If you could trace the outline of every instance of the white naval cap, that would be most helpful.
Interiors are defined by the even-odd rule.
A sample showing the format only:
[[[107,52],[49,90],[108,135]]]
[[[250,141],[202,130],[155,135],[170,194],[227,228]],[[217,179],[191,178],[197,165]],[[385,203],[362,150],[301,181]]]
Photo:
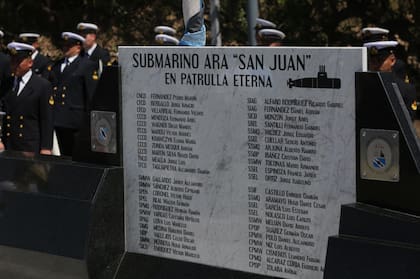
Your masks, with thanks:
[[[36,33],[22,33],[18,35],[20,36],[19,37],[22,42],[33,43],[37,41],[40,36],[40,34]]]
[[[379,50],[381,49],[388,48],[395,48],[398,44],[398,42],[396,41],[374,41],[376,42],[372,42],[364,43],[363,46],[369,48],[375,48]]]
[[[177,45],[179,44],[179,40],[172,36],[165,34],[158,34],[155,36],[155,40],[159,43],[165,45]]]
[[[378,27],[367,27],[362,29],[362,37],[363,43],[379,41],[384,41],[388,40],[389,30],[387,29],[382,28]]]
[[[258,31],[258,35],[264,40],[283,40],[286,36],[282,31],[275,29],[262,29]]]
[[[17,59],[20,61],[26,58],[30,57],[35,50],[35,48],[31,45],[25,43],[13,42],[12,42],[7,45],[7,48],[12,58],[13,59]]]
[[[176,30],[174,28],[167,26],[157,26],[154,28],[154,32],[156,33],[163,34],[172,35],[172,36],[176,34]]]
[[[71,32],[63,32],[61,35],[62,38],[66,41],[72,40],[75,41],[79,42],[84,43],[85,39],[86,38],[84,38],[78,34]]]
[[[19,38],[39,38],[40,36],[40,34],[36,33],[20,33],[19,36]]]
[[[362,29],[362,34],[389,34],[389,30],[387,29],[382,28],[378,27],[367,27]]]
[[[378,55],[389,54],[393,53],[393,51],[398,44],[398,42],[396,41],[374,41],[376,42],[372,42],[364,43],[363,46],[368,48],[369,50],[369,54],[372,55]]]
[[[24,43],[16,42],[12,42],[8,44],[7,47],[9,50],[22,51],[26,51],[31,52],[35,50],[35,48],[31,45]]]
[[[85,30],[92,30],[97,31],[99,29],[97,25],[92,23],[80,22],[79,24],[78,22],[77,29],[82,31]]]
[[[260,18],[257,18],[256,21],[256,29],[271,28],[276,28],[276,24],[268,20]]]

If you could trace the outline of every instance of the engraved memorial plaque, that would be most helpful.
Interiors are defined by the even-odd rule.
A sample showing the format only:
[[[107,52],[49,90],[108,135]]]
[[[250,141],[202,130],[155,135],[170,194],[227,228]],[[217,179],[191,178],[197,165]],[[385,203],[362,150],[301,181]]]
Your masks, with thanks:
[[[119,47],[122,82],[123,156],[125,173],[126,217],[126,245],[129,252],[156,256],[283,278],[322,278],[328,236],[338,233],[338,224],[341,204],[355,202],[355,72],[365,70],[366,51],[362,48],[251,48],[244,47],[200,48]]]

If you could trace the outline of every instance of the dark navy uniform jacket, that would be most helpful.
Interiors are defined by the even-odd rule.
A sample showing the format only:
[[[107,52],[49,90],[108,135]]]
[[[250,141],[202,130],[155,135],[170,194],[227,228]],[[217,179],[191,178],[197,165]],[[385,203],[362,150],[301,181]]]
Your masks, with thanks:
[[[47,79],[48,79],[49,75],[49,70],[48,68],[51,64],[51,60],[47,57],[39,53],[38,53],[33,61],[33,64],[32,69],[34,73],[38,75]]]
[[[8,89],[9,84],[7,84],[9,79],[11,75],[10,62],[10,57],[4,53],[0,52],[0,98],[2,98],[6,93]]]
[[[18,97],[15,91],[10,89],[3,100],[3,109],[6,113],[3,123],[3,141],[7,149],[32,152],[38,152],[42,149],[52,149],[53,131],[53,109],[54,101],[52,97],[52,91],[50,83],[46,80],[33,73]]]
[[[73,62],[66,66],[63,72],[61,72],[61,66],[64,61],[64,59],[59,60],[53,67],[51,73],[51,81],[53,88],[53,94],[55,102],[54,109],[54,127],[68,128],[73,129],[80,129],[88,111],[92,97],[96,89],[97,77],[94,73],[95,71],[95,63],[84,57],[78,56]]]
[[[95,62],[97,64],[100,59],[102,62],[104,67],[107,66],[108,62],[110,62],[110,56],[109,51],[97,45],[95,49],[89,57],[89,59]],[[86,54],[87,56],[87,51]]]

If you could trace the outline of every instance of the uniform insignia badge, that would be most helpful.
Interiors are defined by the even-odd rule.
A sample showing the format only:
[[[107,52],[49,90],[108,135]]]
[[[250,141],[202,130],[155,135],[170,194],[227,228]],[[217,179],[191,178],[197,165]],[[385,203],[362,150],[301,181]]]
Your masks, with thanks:
[[[9,49],[9,50],[11,54],[12,55],[16,55],[17,54],[17,50],[14,48],[13,48]]]
[[[378,53],[378,49],[376,47],[372,47],[371,49],[370,47],[369,53],[370,51],[370,55],[377,55]]]
[[[418,110],[417,109],[417,101],[413,101],[413,103],[411,105],[411,109],[414,111]]]
[[[52,107],[54,104],[54,99],[51,95],[49,99],[49,103]]]
[[[92,77],[93,80],[98,80],[99,79],[97,71],[94,71]]]

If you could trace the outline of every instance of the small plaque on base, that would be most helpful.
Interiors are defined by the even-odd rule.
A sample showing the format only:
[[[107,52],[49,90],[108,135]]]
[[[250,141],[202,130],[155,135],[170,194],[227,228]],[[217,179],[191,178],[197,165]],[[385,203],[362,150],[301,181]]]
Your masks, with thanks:
[[[374,129],[361,129],[360,138],[360,171],[362,179],[375,180],[391,182],[398,182],[400,178],[399,171],[400,171],[399,164],[399,132],[397,131]]]
[[[116,116],[116,112],[100,111],[91,111],[91,150],[94,152],[113,153],[117,153],[117,144]]]

